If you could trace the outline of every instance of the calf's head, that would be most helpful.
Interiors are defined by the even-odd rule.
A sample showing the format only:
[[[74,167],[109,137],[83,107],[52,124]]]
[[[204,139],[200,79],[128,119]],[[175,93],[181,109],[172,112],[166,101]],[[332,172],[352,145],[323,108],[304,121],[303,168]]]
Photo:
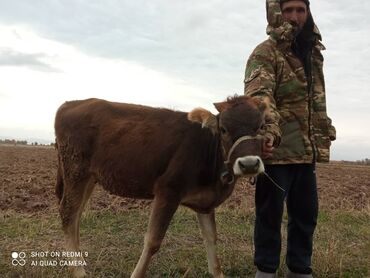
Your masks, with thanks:
[[[208,128],[216,135],[220,137],[225,163],[235,176],[254,176],[264,171],[264,166],[260,157],[262,148],[263,137],[258,135],[261,130],[268,109],[268,105],[257,98],[253,98],[245,96],[229,97],[226,101],[214,104],[219,113],[217,116],[202,108],[195,109],[188,114],[188,119],[194,122],[201,123],[203,127]]]

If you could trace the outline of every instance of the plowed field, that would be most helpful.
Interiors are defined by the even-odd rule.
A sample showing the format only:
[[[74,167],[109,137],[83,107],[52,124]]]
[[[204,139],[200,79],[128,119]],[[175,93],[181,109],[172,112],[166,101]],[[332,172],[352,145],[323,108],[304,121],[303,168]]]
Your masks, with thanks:
[[[0,150],[0,211],[4,214],[13,213],[32,214],[53,213],[57,212],[57,200],[54,194],[57,164],[57,154],[53,147],[31,146],[9,146],[1,145]],[[327,164],[318,164],[317,171],[320,208],[327,210],[353,210],[370,212],[370,167],[335,162]],[[94,210],[109,209],[117,211],[149,206],[151,202],[140,200],[132,200],[111,195],[97,186],[89,205],[89,209]],[[222,205],[229,208],[253,210],[254,187],[246,180],[240,180],[232,196]]]

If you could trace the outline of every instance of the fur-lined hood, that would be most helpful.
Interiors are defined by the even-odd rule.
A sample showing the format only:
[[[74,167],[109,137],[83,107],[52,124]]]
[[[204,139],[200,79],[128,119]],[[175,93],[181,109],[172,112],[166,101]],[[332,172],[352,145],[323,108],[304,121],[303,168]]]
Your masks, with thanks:
[[[292,42],[294,38],[294,34],[293,27],[290,23],[283,21],[281,8],[280,7],[280,0],[266,0],[266,11],[268,24],[266,32],[270,37],[273,40],[277,42]],[[306,33],[307,39],[313,39],[320,42],[322,38],[318,28],[314,22],[310,9],[309,15],[306,23],[304,28],[305,29],[301,31]]]

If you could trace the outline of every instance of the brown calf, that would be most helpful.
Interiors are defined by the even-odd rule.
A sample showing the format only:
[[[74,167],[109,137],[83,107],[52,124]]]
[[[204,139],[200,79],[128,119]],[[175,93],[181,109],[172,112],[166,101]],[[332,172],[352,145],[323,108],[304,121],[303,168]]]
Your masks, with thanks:
[[[158,251],[172,217],[180,204],[189,207],[197,212],[199,223],[206,246],[209,272],[216,277],[224,277],[215,252],[216,242],[216,234],[214,208],[221,204],[232,192],[238,176],[254,176],[264,171],[263,163],[259,157],[261,150],[261,139],[257,134],[263,124],[266,104],[255,99],[242,96],[230,98],[226,101],[214,104],[219,113],[217,117],[206,110],[199,108],[187,113],[130,104],[116,103],[95,99],[66,102],[58,110],[55,121],[55,129],[59,163],[56,190],[60,203],[60,213],[68,251],[79,252],[79,222],[84,207],[91,194],[96,183],[111,193],[123,197],[153,199],[151,213],[142,253],[131,277],[144,277],[152,255]],[[81,265],[72,268],[74,277],[82,277],[86,275],[82,261]]]

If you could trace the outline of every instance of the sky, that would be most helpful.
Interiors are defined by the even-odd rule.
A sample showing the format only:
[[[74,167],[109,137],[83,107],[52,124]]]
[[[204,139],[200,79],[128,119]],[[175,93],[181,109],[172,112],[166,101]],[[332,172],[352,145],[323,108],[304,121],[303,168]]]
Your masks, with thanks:
[[[243,84],[245,65],[249,55],[258,44],[267,38],[266,25],[265,1],[247,0],[210,0],[206,1],[190,0],[16,0],[10,1],[0,0],[0,138],[10,138],[31,140],[35,138],[54,142],[53,124],[56,111],[61,104],[68,100],[96,97],[119,102],[135,103],[184,111],[197,107],[203,107],[216,113],[212,103],[222,101],[228,96],[243,93]],[[324,69],[326,84],[328,114],[332,119],[337,131],[337,140],[332,144],[331,160],[358,160],[370,158],[370,100],[369,96],[370,66],[370,1],[335,1],[311,0],[311,8],[314,19],[321,32],[326,49],[323,53],[325,60]]]

